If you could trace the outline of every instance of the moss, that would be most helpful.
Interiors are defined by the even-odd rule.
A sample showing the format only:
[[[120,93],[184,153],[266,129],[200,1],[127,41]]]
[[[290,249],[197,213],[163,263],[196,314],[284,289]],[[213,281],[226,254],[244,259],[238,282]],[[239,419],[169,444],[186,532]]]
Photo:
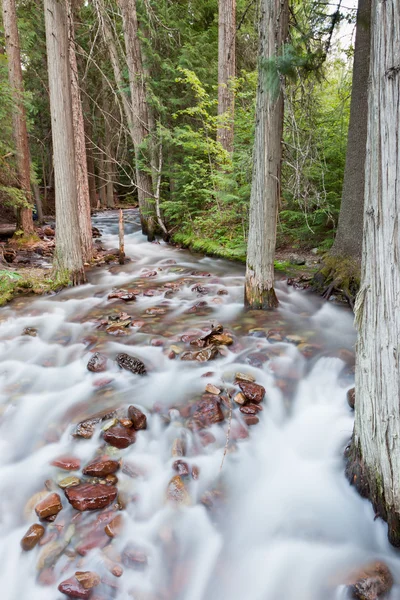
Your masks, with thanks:
[[[323,258],[323,264],[321,268],[314,277],[313,284],[314,291],[320,292],[322,296],[328,300],[332,294],[336,294],[340,296],[350,304],[353,309],[356,296],[360,288],[360,281],[361,273],[359,262],[348,257],[326,254]]]
[[[51,273],[50,275],[48,270],[37,268],[24,268],[17,271],[0,270],[0,306],[3,306],[18,296],[30,293],[41,295],[60,290],[70,284],[70,279],[67,273]]]

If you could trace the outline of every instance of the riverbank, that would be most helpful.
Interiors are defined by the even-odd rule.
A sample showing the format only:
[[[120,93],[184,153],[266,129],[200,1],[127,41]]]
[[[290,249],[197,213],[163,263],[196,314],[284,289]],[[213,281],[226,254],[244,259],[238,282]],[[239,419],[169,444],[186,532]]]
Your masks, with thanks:
[[[7,241],[0,243],[0,306],[3,306],[16,297],[28,294],[45,295],[55,293],[68,286],[68,279],[55,276],[51,268],[51,263],[55,245],[54,240],[54,229],[48,225],[37,227],[35,236],[31,239],[23,242],[15,236],[15,226],[11,223],[7,223],[0,226],[0,237]],[[278,248],[276,253],[275,268],[276,272],[285,275],[290,282],[298,282],[300,287],[307,287],[319,266],[319,259],[317,254],[307,250],[297,251],[294,247]],[[229,245],[219,244],[209,238],[202,239],[178,233],[172,237],[171,244],[175,246],[188,249],[192,252],[245,264],[246,260],[245,248]],[[103,247],[101,243],[101,234],[95,227],[93,233],[96,240],[95,247],[95,256],[91,264],[85,265],[88,269],[98,265],[118,263],[117,249],[110,250]],[[95,211],[94,216],[112,212],[112,210]],[[53,218],[48,221],[52,222]]]

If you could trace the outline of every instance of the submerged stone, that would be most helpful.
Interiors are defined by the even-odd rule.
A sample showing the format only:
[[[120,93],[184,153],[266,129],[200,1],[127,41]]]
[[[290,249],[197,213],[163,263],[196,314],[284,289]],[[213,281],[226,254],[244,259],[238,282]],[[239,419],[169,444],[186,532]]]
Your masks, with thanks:
[[[87,367],[88,370],[96,373],[105,371],[107,367],[107,357],[103,355],[98,352],[95,352],[88,362]]]
[[[69,502],[75,509],[80,511],[95,510],[104,508],[110,504],[116,499],[117,493],[117,487],[100,484],[81,484],[81,485],[67,489],[65,494]]]
[[[21,541],[21,546],[24,551],[29,551],[33,549],[37,544],[43,536],[45,532],[45,528],[39,524],[33,524],[28,530],[24,536]]]

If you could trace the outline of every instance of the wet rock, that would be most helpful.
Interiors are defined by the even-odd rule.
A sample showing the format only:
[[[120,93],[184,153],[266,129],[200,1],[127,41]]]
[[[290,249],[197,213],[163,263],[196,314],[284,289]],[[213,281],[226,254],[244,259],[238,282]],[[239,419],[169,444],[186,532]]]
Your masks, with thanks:
[[[75,576],[76,580],[82,585],[84,589],[88,589],[89,590],[99,585],[101,581],[101,579],[99,575],[93,572],[89,571],[76,571]]]
[[[196,285],[191,288],[191,289],[192,292],[196,292],[200,295],[205,295],[209,293],[210,292],[210,288],[202,286],[199,284]]]
[[[74,476],[68,476],[58,482],[58,486],[62,489],[65,489],[79,485],[81,481],[78,477]]]
[[[132,292],[122,289],[118,290],[116,290],[112,292],[108,295],[108,299],[119,299],[124,301],[127,302],[135,301],[136,299],[136,295]]]
[[[184,461],[180,460],[176,460],[173,464],[172,466],[173,468],[179,475],[184,477],[189,475],[190,471],[189,469],[189,465]]]
[[[105,533],[106,533],[108,537],[113,538],[120,534],[122,530],[123,524],[123,519],[122,515],[118,515],[112,519],[107,525],[105,528]]]
[[[148,562],[148,558],[146,554],[141,550],[136,547],[130,545],[125,548],[122,553],[122,562],[125,567],[133,569],[142,570],[147,566]]]
[[[259,384],[242,381],[238,381],[238,384],[242,392],[247,400],[256,403],[261,403],[265,395],[265,388]]]
[[[199,351],[192,351],[184,352],[181,356],[181,360],[188,361],[192,361],[205,362],[214,359],[218,354],[218,348],[215,346],[210,346]]]
[[[216,438],[215,437],[211,432],[207,431],[200,431],[199,434],[202,446],[205,447],[216,442]]]
[[[136,441],[136,432],[133,428],[129,429],[119,424],[112,427],[103,433],[103,437],[104,441],[113,446],[117,448],[122,449],[126,448],[132,444]]]
[[[154,270],[152,271],[147,271],[141,274],[141,277],[148,278],[157,276],[158,272]]]
[[[51,541],[43,547],[40,553],[37,564],[37,569],[41,570],[44,568],[49,568],[53,566],[57,561],[67,546],[67,542],[55,541]]]
[[[188,339],[192,345],[202,348],[208,345],[212,345],[211,339],[213,335],[222,334],[223,330],[223,326],[218,323],[213,323],[210,330],[209,330],[202,336],[198,338],[197,337],[193,339]],[[183,335],[182,337],[182,341],[186,341]]]
[[[63,470],[70,471],[79,470],[81,465],[80,459],[72,456],[63,456],[52,460],[51,465],[59,468]]]
[[[76,437],[81,437],[85,439],[90,439],[93,435],[97,424],[100,420],[87,420],[82,422],[77,425],[75,430],[72,435]]]
[[[195,465],[193,465],[191,472],[191,473],[193,480],[197,480],[199,479],[200,471],[199,467],[198,467]]]
[[[257,416],[253,415],[244,415],[244,420],[246,424],[247,425],[249,426],[258,424],[259,423],[259,419]]]
[[[269,341],[278,342],[282,342],[284,338],[281,330],[273,329],[272,329],[267,332],[267,338]]]
[[[56,516],[62,509],[62,505],[60,496],[56,493],[54,493],[49,495],[36,505],[35,510],[37,516],[41,519],[45,519],[49,517]]]
[[[225,289],[222,289],[218,290],[217,294],[220,296],[224,295],[228,295],[229,291]]]
[[[254,383],[255,381],[255,377],[253,376],[254,375],[237,372],[235,375],[235,381],[239,382],[240,381]]]
[[[306,339],[305,339],[298,335],[293,334],[289,334],[285,336],[285,341],[291,344],[298,346],[302,344],[306,343]]]
[[[355,388],[351,388],[353,389],[348,390],[347,395],[347,401],[350,408],[354,410],[355,406]]]
[[[170,481],[168,485],[167,490],[166,496],[168,501],[182,505],[188,505],[191,503],[190,496],[180,476],[176,474]]]
[[[117,488],[113,486],[109,486],[101,484],[81,484],[81,485],[67,489],[65,494],[70,504],[77,510],[81,511],[102,509],[109,505],[116,499],[117,493]]]
[[[246,415],[257,415],[258,412],[257,407],[256,405],[252,404],[247,404],[249,405],[241,406],[240,408],[240,412]]]
[[[49,226],[44,226],[42,230],[45,236],[50,237],[54,237],[55,235],[55,230]]]
[[[385,597],[390,591],[393,585],[393,578],[391,572],[385,564],[380,562],[375,562],[360,570],[352,574],[348,581],[351,597],[358,600],[378,600]]]
[[[223,493],[218,490],[211,490],[205,492],[201,498],[201,502],[206,508],[210,509],[214,509],[219,506],[220,506],[223,500]]]
[[[107,368],[107,357],[103,355],[98,352],[95,352],[91,358],[89,360],[87,364],[87,369],[92,372],[96,373],[105,371]]]
[[[170,351],[168,355],[168,357],[171,361],[172,360],[176,358],[176,353],[174,351]]]
[[[58,590],[70,598],[86,599],[90,597],[92,593],[91,589],[85,589],[83,585],[79,583],[79,581],[74,577],[72,577],[66,580],[65,580],[58,585]]]
[[[123,426],[127,428],[131,428],[133,425],[132,421],[128,418],[121,418],[120,420],[119,418],[119,423]]]
[[[43,536],[45,532],[45,528],[39,524],[33,524],[28,530],[25,534],[21,541],[21,546],[24,551],[28,551],[32,550]]]
[[[176,438],[173,443],[171,453],[173,457],[180,457],[185,455],[185,451],[186,451],[184,442],[180,438]]]
[[[238,392],[233,398],[233,399],[235,403],[242,406],[243,405],[246,403],[246,399],[242,392]]]
[[[128,415],[130,420],[132,421],[133,427],[136,430],[143,430],[147,428],[147,418],[145,414],[141,410],[134,406],[130,406],[128,409]]]
[[[22,335],[27,335],[32,337],[36,337],[37,335],[37,329],[32,327],[27,327],[23,329]]]
[[[205,389],[205,390],[207,393],[218,396],[221,392],[221,390],[212,384],[208,383]]]
[[[83,469],[83,473],[90,476],[97,477],[104,477],[110,474],[117,472],[120,466],[118,462],[107,457],[102,457],[92,461]]]
[[[211,426],[213,424],[220,422],[224,420],[224,416],[222,411],[220,405],[214,396],[210,396],[206,395],[208,396],[203,396],[202,400],[196,405],[196,409],[192,417],[193,421],[197,426],[202,428]]]
[[[116,361],[119,367],[129,371],[133,373],[133,374],[144,375],[147,373],[146,368],[144,364],[141,360],[137,358],[124,353],[119,353],[116,358]]]
[[[92,237],[95,238],[100,238],[102,234],[101,234],[100,230],[96,227],[92,226]]]
[[[166,313],[166,309],[161,307],[152,307],[145,310],[145,314],[152,316],[162,315]]]
[[[233,339],[230,335],[225,333],[220,333],[222,334],[216,334],[211,336],[209,340],[211,344],[215,345],[219,345],[226,346],[233,344]]]

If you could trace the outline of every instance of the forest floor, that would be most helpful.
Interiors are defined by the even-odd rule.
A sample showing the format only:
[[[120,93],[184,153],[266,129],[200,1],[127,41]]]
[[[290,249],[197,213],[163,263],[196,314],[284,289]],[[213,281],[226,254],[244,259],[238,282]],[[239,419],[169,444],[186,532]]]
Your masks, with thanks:
[[[55,276],[51,267],[52,259],[55,246],[54,217],[50,216],[46,218],[43,226],[37,226],[35,235],[27,240],[20,239],[15,233],[15,225],[11,211],[0,211],[0,306],[4,305],[19,295],[34,294],[42,295],[56,293],[69,283]],[[275,263],[275,270],[288,278],[288,283],[302,289],[309,288],[313,276],[320,266],[320,257],[314,252],[310,250],[300,250],[288,245],[277,249]],[[183,244],[172,240],[171,244],[181,247],[185,247],[194,252],[244,263],[246,259],[245,255],[232,254],[227,247],[214,245],[211,251],[207,244],[208,240],[204,240],[204,244]],[[95,254],[92,264],[86,264],[87,268],[97,265],[118,263],[118,249],[109,250],[103,247],[99,239],[95,245]],[[93,238],[99,238],[101,233],[93,227]]]

